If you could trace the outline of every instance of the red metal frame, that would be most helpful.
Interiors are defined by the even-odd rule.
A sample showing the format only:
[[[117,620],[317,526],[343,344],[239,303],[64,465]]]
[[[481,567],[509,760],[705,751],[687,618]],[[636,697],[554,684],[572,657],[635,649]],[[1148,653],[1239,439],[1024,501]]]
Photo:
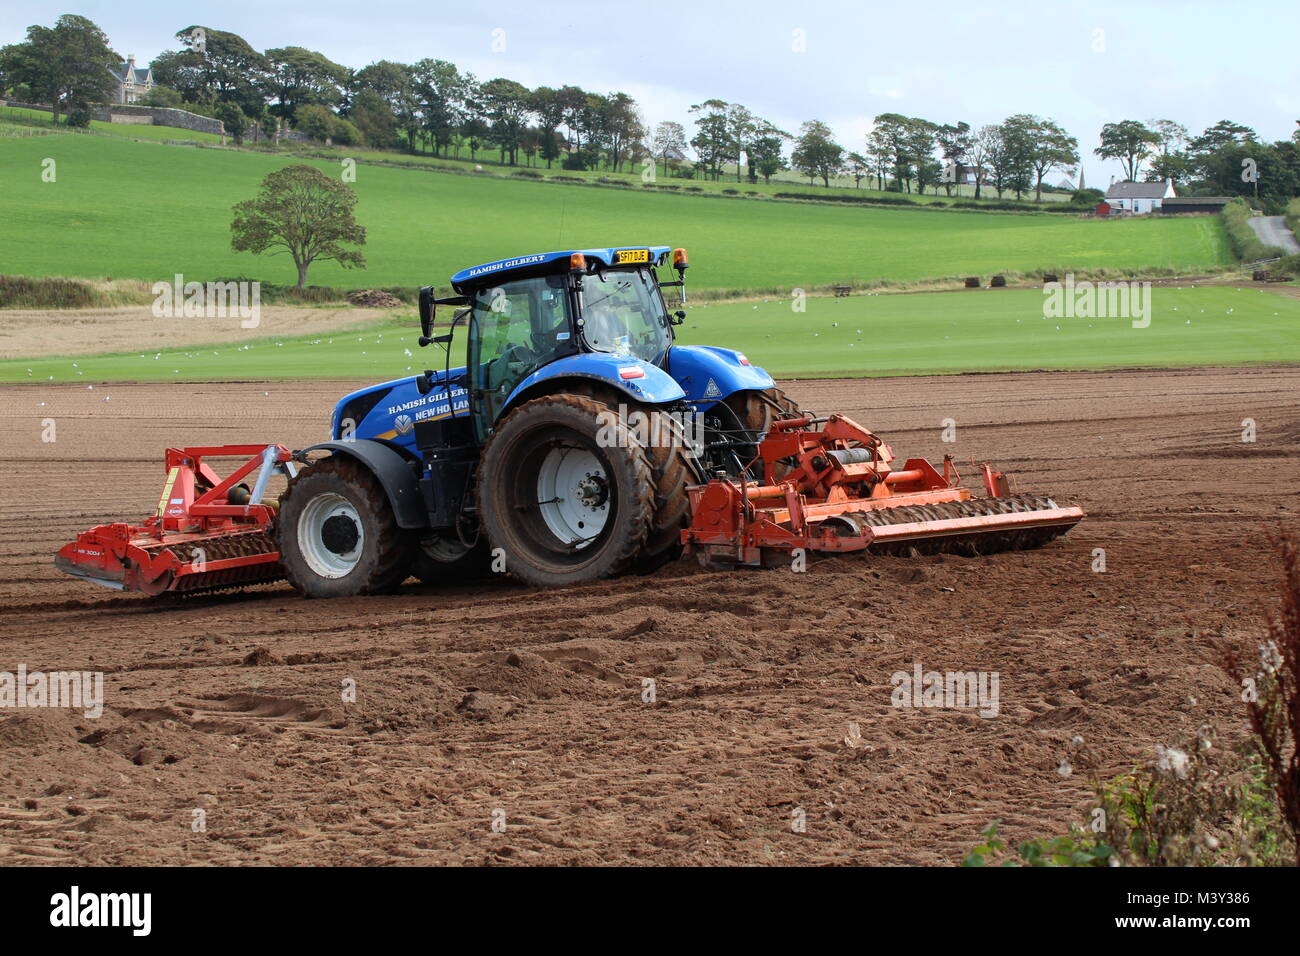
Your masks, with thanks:
[[[901,541],[1027,528],[1074,525],[1084,514],[1080,508],[1049,508],[1008,514],[980,515],[871,526],[849,523],[861,533],[846,532],[845,523],[826,520],[839,516],[910,506],[967,501],[973,497],[960,478],[950,456],[944,458],[942,473],[924,459],[907,459],[901,468],[893,468],[894,452],[882,439],[844,415],[821,419],[806,417],[777,421],[758,447],[764,481],[748,481],[722,476],[704,485],[690,488],[692,521],[681,535],[684,546],[706,557],[722,557],[744,564],[761,564],[765,552],[800,549],[833,552],[861,551],[876,542]],[[987,496],[995,498],[1009,495],[1009,478],[984,463],[982,473]]]
[[[247,444],[166,449],[164,460],[167,478],[156,513],[137,525],[121,522],[98,526],[85,531],[58,552],[55,565],[64,571],[114,588],[154,594],[280,578],[279,555],[269,537],[276,509],[265,503],[233,503],[231,492],[262,466],[282,467],[293,460],[285,446]],[[246,461],[223,478],[205,459],[245,457]],[[216,556],[194,558],[195,549],[217,551]]]

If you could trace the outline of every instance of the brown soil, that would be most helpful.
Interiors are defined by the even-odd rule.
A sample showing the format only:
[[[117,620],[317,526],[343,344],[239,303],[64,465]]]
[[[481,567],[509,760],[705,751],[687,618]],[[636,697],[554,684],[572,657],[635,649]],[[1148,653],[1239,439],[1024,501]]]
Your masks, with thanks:
[[[792,863],[951,864],[979,839],[978,830],[996,817],[1011,840],[1058,834],[1085,818],[1087,781],[1056,772],[1072,734],[1083,734],[1105,773],[1151,758],[1155,743],[1187,740],[1207,720],[1229,741],[1244,732],[1236,690],[1206,657],[1209,631],[1249,643],[1277,599],[1270,533],[1296,523],[1300,505],[1300,368],[1223,371],[993,375],[789,383],[805,408],[846,412],[884,434],[901,455],[987,457],[1018,476],[1018,487],[1083,503],[1090,517],[1068,536],[1038,551],[977,558],[840,558],[813,563],[808,571],[707,572],[685,561],[646,577],[540,592],[504,580],[476,588],[408,586],[396,596],[329,602],[303,602],[281,585],[172,603],[119,595],[58,575],[50,558],[77,530],[108,519],[139,519],[153,508],[161,483],[165,445],[272,440],[299,446],[322,436],[339,383],[0,388],[0,600],[0,668],[104,670],[105,716],[46,710],[0,711],[0,863]],[[1001,714],[890,707],[890,674],[919,662],[927,669],[999,671]],[[943,418],[958,422],[957,446],[939,441]],[[57,420],[57,443],[40,441],[42,418]],[[1243,418],[1258,422],[1258,442],[1240,441]],[[1106,549],[1107,573],[1093,573],[1093,549]],[[644,678],[657,681],[657,703],[642,702]],[[341,701],[343,681],[356,681],[357,704]],[[792,813],[802,810],[807,832],[791,832]],[[206,811],[206,832],[193,832],[194,810]]]
[[[83,355],[138,350],[174,349],[217,342],[242,342],[272,336],[322,334],[391,317],[382,309],[332,307],[310,308],[278,306],[261,306],[259,327],[244,330],[237,316],[218,319],[196,318],[160,318],[153,316],[150,306],[133,306],[105,309],[49,310],[0,310],[0,358],[33,358],[55,355]]]

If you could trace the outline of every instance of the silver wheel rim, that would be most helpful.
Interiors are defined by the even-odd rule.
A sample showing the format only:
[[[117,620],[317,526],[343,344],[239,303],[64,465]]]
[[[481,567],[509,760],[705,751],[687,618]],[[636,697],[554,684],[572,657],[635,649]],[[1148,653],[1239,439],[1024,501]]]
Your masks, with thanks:
[[[299,548],[306,562],[313,572],[323,578],[336,579],[344,577],[358,566],[365,544],[364,526],[356,509],[348,499],[335,493],[324,493],[316,496],[307,503],[298,522],[297,535]],[[348,530],[347,521],[352,523],[352,532]]]
[[[609,482],[604,468],[595,454],[588,450],[566,446],[555,446],[548,452],[538,472],[537,491],[540,512],[549,530],[563,543],[580,549],[589,545],[603,530],[609,517]]]

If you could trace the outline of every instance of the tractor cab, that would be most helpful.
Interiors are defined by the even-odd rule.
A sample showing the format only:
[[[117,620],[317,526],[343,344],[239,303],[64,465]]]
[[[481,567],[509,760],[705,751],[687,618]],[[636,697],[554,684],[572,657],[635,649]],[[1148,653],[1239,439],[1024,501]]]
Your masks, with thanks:
[[[467,327],[466,377],[476,434],[483,441],[520,385],[532,375],[566,357],[588,354],[612,357],[638,367],[643,363],[665,370],[678,316],[669,315],[661,290],[662,286],[683,286],[683,280],[660,283],[655,267],[669,259],[669,247],[637,247],[548,253],[485,264],[457,273],[450,282],[459,296],[440,300],[422,296],[421,319],[425,342],[451,340],[449,335],[431,338],[433,307],[440,303],[465,306],[451,325]],[[687,264],[684,250],[673,251],[673,265],[682,277]]]

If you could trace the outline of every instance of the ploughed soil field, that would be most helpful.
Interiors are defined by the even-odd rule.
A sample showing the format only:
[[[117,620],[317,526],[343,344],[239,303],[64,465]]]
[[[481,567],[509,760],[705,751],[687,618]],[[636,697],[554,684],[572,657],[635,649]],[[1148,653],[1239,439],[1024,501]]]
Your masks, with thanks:
[[[1211,659],[1212,637],[1253,643],[1278,599],[1272,533],[1300,525],[1300,368],[1273,369],[993,375],[787,383],[804,408],[847,413],[882,434],[900,456],[987,458],[1017,476],[1017,488],[1083,504],[1089,517],[1071,533],[1040,550],[987,557],[845,557],[811,562],[807,571],[710,572],[684,561],[650,576],[542,592],[504,579],[473,587],[407,586],[395,596],[329,602],[300,600],[284,584],[171,602],[124,596],[57,574],[51,556],[80,529],[109,520],[140,520],[157,506],[165,445],[274,440],[297,448],[321,438],[343,382],[0,388],[0,671],[103,670],[106,708],[98,720],[73,710],[0,710],[0,863],[201,864],[545,863],[550,864],[954,864],[995,818],[1010,841],[1060,834],[1087,819],[1089,770],[1108,775],[1153,758],[1156,743],[1183,744],[1209,721],[1226,747],[1246,731],[1236,690]],[[961,709],[892,707],[891,674],[927,670],[998,672],[997,716]],[[1095,762],[1064,777],[1057,769],[1073,735],[1083,735]],[[958,442],[941,441],[941,421],[955,419]],[[1243,419],[1256,422],[1257,441],[1242,442]],[[43,419],[54,419],[57,441],[42,442]]]

